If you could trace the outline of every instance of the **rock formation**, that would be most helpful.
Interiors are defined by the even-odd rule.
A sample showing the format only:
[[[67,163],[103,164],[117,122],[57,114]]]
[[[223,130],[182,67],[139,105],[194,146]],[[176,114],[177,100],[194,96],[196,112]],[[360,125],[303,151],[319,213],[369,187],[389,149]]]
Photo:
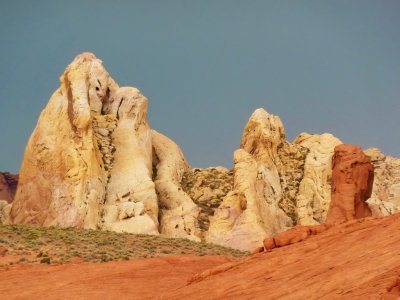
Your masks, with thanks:
[[[299,190],[296,199],[296,207],[298,219],[298,224],[305,225],[315,225],[324,223],[331,199],[331,192],[332,158],[335,146],[343,143],[331,134],[311,135],[306,133],[302,133],[295,139],[294,143],[303,146],[309,150],[305,161],[303,178],[300,183]]]
[[[364,151],[371,159],[371,161],[374,167],[374,181],[372,190],[372,194],[368,202],[371,208],[375,208],[376,214],[380,216],[386,216],[400,211],[400,159],[384,155],[378,148],[371,148]]]
[[[14,175],[9,173],[10,172],[0,172],[0,199],[6,201],[10,203],[13,201],[15,194],[18,182],[18,175]]]
[[[236,262],[229,262],[202,272],[189,279],[185,287],[180,288],[163,295],[165,299],[321,299],[399,299],[400,256],[398,255],[400,214],[396,214],[385,218],[368,218],[355,220],[336,226],[316,235],[311,235],[304,241],[285,247],[279,247],[267,252],[257,254],[247,259]],[[280,241],[284,243],[289,243],[296,240],[289,236],[281,236]]]
[[[332,176],[332,197],[326,221],[327,224],[331,224],[340,223],[354,219],[363,218],[371,215],[371,211],[366,201],[371,195],[374,175],[370,158],[364,154],[359,146],[344,144],[336,146],[333,159]]]
[[[178,145],[168,138],[150,128],[147,119],[148,100],[137,88],[119,87],[104,68],[101,61],[90,53],[83,53],[75,58],[60,78],[61,84],[42,113],[26,147],[20,174],[20,180],[13,205],[7,222],[53,226],[76,227],[151,234],[165,234],[169,236],[201,240],[245,250],[252,250],[262,247],[264,238],[273,236],[295,225],[317,225],[324,222],[331,199],[331,164],[334,147],[341,144],[340,140],[329,134],[314,135],[302,133],[291,143],[285,139],[285,131],[280,118],[261,109],[255,111],[244,128],[240,148],[234,152],[234,170],[218,167],[191,169]],[[369,153],[375,166],[376,178],[369,203],[376,215],[390,214],[400,209],[400,160],[386,156],[372,148]],[[7,184],[7,188],[0,187],[0,196],[8,201],[12,198],[16,181],[6,173],[0,173],[0,183]]]
[[[76,57],[73,62],[69,65],[60,79],[61,85],[51,97],[48,104],[41,114],[35,129],[30,138],[26,147],[24,157],[19,176],[19,184],[10,215],[10,222],[15,223],[33,224],[50,226],[97,228],[100,218],[100,204],[104,201],[105,193],[105,183],[107,179],[101,154],[96,143],[92,126],[93,116],[101,113],[102,103],[106,103],[113,92],[118,88],[100,62],[93,54],[85,53]]]
[[[234,151],[234,181],[233,190],[229,192],[212,218],[206,240],[210,242],[245,250],[251,250],[261,246],[266,235],[273,235],[292,226],[295,216],[294,201],[297,191],[292,189],[298,186],[303,176],[303,167],[307,149],[297,145],[292,145],[285,140],[285,134],[282,122],[277,116],[268,113],[262,109],[257,109],[252,115],[244,129],[241,144],[241,149]]]
[[[147,100],[136,88],[124,87],[117,90],[111,98],[111,114],[117,117],[116,127],[111,134],[112,145],[114,150],[113,155],[113,163],[109,171],[110,176],[107,186],[107,192],[104,210],[104,228],[109,230],[136,233],[158,234],[158,207],[155,186],[152,180],[152,144],[151,131],[147,121]]]
[[[178,237],[186,237],[199,240],[199,233],[197,221],[199,208],[179,186],[183,174],[189,167],[178,146],[172,141],[160,134],[151,130],[147,120],[147,100],[138,89],[129,87],[119,87],[105,70],[100,60],[90,53],[83,53],[75,58],[60,78],[61,86],[52,96],[48,104],[42,113],[26,148],[20,174],[20,181],[10,215],[9,223],[36,224],[46,226],[78,227],[138,233],[155,234],[164,233]]]

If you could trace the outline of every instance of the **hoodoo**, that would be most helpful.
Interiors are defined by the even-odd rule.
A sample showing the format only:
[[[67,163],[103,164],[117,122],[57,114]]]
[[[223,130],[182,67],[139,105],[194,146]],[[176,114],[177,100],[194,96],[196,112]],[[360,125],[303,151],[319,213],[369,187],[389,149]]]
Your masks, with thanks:
[[[327,224],[340,223],[354,219],[363,218],[371,215],[371,211],[366,201],[371,196],[374,176],[373,169],[370,158],[364,154],[359,146],[343,144],[335,147],[335,151],[333,159],[332,194],[332,198],[326,221]]]

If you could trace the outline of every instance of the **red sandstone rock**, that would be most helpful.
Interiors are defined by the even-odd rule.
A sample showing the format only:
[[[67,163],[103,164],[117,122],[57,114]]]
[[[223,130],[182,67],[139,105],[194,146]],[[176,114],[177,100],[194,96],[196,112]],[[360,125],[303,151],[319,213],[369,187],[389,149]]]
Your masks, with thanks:
[[[16,190],[18,182],[18,175],[14,175],[8,172],[0,172],[0,200],[5,200],[10,203],[12,202],[15,195]]]
[[[271,250],[276,247],[275,242],[273,237],[269,237],[265,239],[264,240],[263,242],[264,248],[266,251]]]
[[[230,268],[228,263],[234,259],[228,257],[218,256],[170,255],[164,257],[123,261],[116,261],[104,263],[74,263],[55,265],[34,265],[30,264],[22,265],[15,265],[0,269],[0,299],[44,299],[48,300],[63,299],[107,299],[111,300],[130,299],[164,299],[163,295],[168,292],[183,287],[187,284],[187,280],[197,273],[221,265],[226,268],[218,267],[221,272]]]
[[[282,232],[274,236],[275,246],[280,247],[288,245],[299,242],[304,240],[311,234],[311,230],[306,226],[296,226],[284,232]]]
[[[384,218],[368,218],[355,220],[334,226],[319,234],[309,236],[305,241],[294,244],[289,247],[279,247],[267,252],[252,256],[245,261],[231,264],[221,273],[221,266],[208,271],[202,272],[203,276],[193,276],[198,279],[183,288],[173,289],[165,295],[163,299],[309,299],[398,299],[399,293],[400,258],[399,254],[400,234],[400,213]]]
[[[372,215],[371,211],[368,205],[365,201],[371,196],[374,173],[370,158],[364,154],[359,146],[343,144],[335,147],[333,159],[332,176],[332,191],[331,202],[326,221],[327,224],[341,223],[349,220],[367,217]]]

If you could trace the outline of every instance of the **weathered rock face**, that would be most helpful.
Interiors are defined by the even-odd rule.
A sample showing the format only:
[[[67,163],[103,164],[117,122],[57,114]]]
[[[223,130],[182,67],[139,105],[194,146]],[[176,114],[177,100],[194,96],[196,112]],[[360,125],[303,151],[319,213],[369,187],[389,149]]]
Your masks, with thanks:
[[[334,147],[343,143],[331,134],[311,135],[306,133],[302,133],[295,139],[294,143],[303,146],[309,150],[305,162],[303,179],[301,180],[298,193],[296,197],[297,223],[303,225],[316,225],[325,222],[326,215],[328,210],[331,198],[332,157],[334,152]]]
[[[373,169],[370,158],[364,154],[359,146],[344,144],[336,146],[333,159],[332,178],[332,198],[326,221],[327,224],[331,224],[340,223],[354,219],[363,218],[371,215],[371,211],[366,202],[367,199],[371,196],[374,176]]]
[[[375,213],[380,216],[386,216],[400,211],[400,159],[384,155],[378,148],[371,148],[364,151],[371,159],[374,169],[374,180],[371,198],[367,201]]]
[[[10,172],[0,172],[0,198],[1,200],[5,200],[10,203],[13,201],[15,194],[18,182],[18,175],[14,175],[9,173]]]
[[[150,129],[147,119],[147,100],[138,89],[130,87],[119,87],[112,79],[97,58],[91,52],[78,55],[61,77],[61,86],[53,95],[42,113],[26,148],[20,175],[20,181],[9,219],[10,223],[36,224],[46,226],[79,227],[138,233],[155,234],[163,233],[176,237],[185,237],[200,241],[198,225],[199,208],[180,187],[183,174],[189,167],[179,147],[168,138]]]
[[[183,155],[181,150],[172,140],[153,130],[152,131],[152,138],[154,154],[153,161],[156,170],[156,174],[154,174],[156,187],[160,209],[160,232],[172,237],[188,238],[194,240],[200,241],[201,233],[198,225],[198,221],[200,210],[198,206],[194,203],[187,193],[184,192],[180,185],[184,173],[188,171],[190,167]]]
[[[158,207],[155,186],[152,180],[152,144],[151,131],[147,121],[147,100],[137,89],[126,87],[117,90],[111,99],[111,114],[116,115],[118,120],[116,127],[111,134],[112,146],[114,150],[113,155],[113,163],[109,170],[110,177],[107,186],[107,193],[104,211],[104,228],[109,230],[136,233],[158,234]]]

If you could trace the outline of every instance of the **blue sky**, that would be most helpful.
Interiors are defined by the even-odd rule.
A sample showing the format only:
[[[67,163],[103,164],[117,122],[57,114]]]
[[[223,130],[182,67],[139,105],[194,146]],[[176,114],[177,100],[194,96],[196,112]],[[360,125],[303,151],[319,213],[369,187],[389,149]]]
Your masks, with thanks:
[[[152,127],[173,139],[179,144],[192,166],[203,167],[214,165],[231,166],[233,151],[239,146],[243,127],[253,111],[260,106],[280,116],[284,122],[288,139],[292,140],[301,132],[319,133],[330,132],[347,143],[359,144],[364,148],[375,146],[381,148],[385,153],[400,157],[400,1],[283,1],[227,1],[223,0],[181,1],[124,1],[120,0],[40,1],[1,0],[0,5],[0,125],[1,131],[0,170],[18,172],[26,143],[42,110],[53,92],[59,85],[59,77],[69,62],[80,52],[92,51],[101,59],[113,78],[122,86],[136,86],[149,98],[149,120]]]

